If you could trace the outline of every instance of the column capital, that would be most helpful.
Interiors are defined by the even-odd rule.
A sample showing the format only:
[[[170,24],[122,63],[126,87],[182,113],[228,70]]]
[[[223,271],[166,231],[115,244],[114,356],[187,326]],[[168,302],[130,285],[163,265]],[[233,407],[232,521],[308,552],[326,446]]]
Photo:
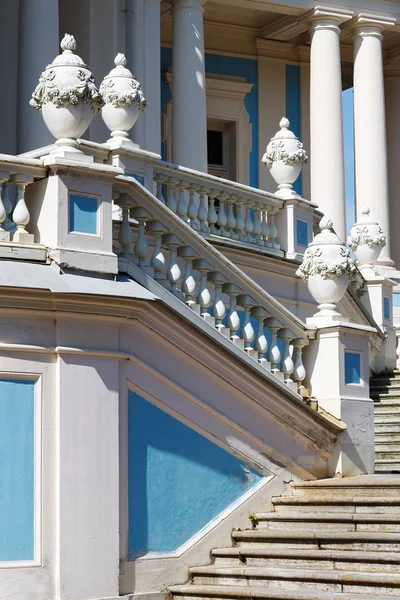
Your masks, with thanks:
[[[340,30],[340,25],[350,20],[354,17],[354,12],[340,9],[332,9],[331,7],[317,6],[309,14],[307,19],[313,31],[322,29],[333,30]]]
[[[366,37],[383,37],[382,32],[386,29],[393,27],[396,23],[396,19],[383,16],[372,15],[364,13],[360,13],[356,18],[354,24],[351,25],[355,36]]]
[[[205,4],[206,0],[172,0],[172,11],[174,11],[180,9],[188,9],[204,11],[203,5]]]

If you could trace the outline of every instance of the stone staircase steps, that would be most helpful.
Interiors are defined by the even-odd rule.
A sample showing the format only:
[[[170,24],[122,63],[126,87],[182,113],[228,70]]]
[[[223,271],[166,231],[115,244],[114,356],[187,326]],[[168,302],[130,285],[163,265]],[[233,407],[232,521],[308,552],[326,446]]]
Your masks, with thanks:
[[[375,428],[375,472],[395,472],[400,470],[400,375],[397,371],[391,376],[375,377],[370,379],[370,394],[374,402]]]
[[[382,552],[330,551],[284,548],[236,548],[215,549],[211,552],[215,566],[233,566],[237,567],[245,565],[252,566],[286,568],[316,568],[342,570],[348,571],[387,572],[399,574],[399,553]]]
[[[284,496],[272,498],[273,507],[275,512],[283,512],[300,511],[303,513],[311,513],[315,514],[322,513],[372,513],[376,514],[387,513],[400,513],[400,497],[392,496],[378,497],[380,496],[368,497],[357,496],[353,498],[348,496],[331,498],[325,498],[317,495],[313,496],[311,495],[306,498],[295,496]]]
[[[257,531],[268,530],[287,530],[290,526],[294,526],[298,531],[320,531],[322,528],[325,532],[329,530],[340,531],[382,531],[400,533],[400,514],[341,514],[337,513],[315,514],[305,514],[301,512],[297,513],[293,512],[287,514],[280,512],[273,512],[269,513],[256,513]]]
[[[318,496],[336,503],[336,498],[338,500],[350,497],[354,497],[355,501],[360,496],[365,498],[382,497],[382,496],[400,498],[400,480],[398,475],[386,474],[388,475],[378,475],[358,476],[346,478],[338,478],[292,483],[292,488],[294,496],[302,496],[306,500],[312,497]]]
[[[280,589],[267,588],[254,586],[248,587],[241,586],[203,585],[188,585],[171,586],[170,591],[174,596],[178,596],[184,600],[191,600],[194,598],[208,598],[212,597],[215,600],[241,598],[246,599],[285,600],[387,600],[388,596],[386,593],[369,594],[325,592],[318,592],[309,590],[300,592],[296,591],[291,592]]]
[[[254,567],[230,567],[208,566],[206,567],[194,567],[190,569],[190,575],[194,585],[224,585],[229,584],[237,586],[259,586],[261,581],[264,589],[270,587],[287,591],[300,589],[314,591],[349,592],[354,591],[358,593],[373,591],[377,591],[378,585],[380,593],[384,592],[391,596],[400,597],[400,574],[369,573],[354,571],[340,571],[321,569],[289,569]]]

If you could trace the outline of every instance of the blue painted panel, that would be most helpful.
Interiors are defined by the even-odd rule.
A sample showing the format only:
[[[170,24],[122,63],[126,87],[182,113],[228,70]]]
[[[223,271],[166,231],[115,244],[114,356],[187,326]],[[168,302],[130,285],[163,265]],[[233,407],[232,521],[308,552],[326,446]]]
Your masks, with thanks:
[[[345,384],[361,384],[361,354],[354,352],[345,352]]]
[[[258,482],[263,477],[239,460],[135,393],[129,391],[128,402],[128,469],[129,525],[128,547],[130,555],[138,556],[150,551],[167,552],[176,550]]]
[[[99,203],[97,198],[93,197],[71,194],[70,197],[70,232],[75,232],[79,233],[96,235],[98,232],[98,220],[97,216]]]
[[[249,82],[253,84],[252,92],[245,97],[245,107],[249,115],[249,119],[252,126],[252,149],[250,153],[250,162],[249,185],[258,188],[259,178],[258,135],[258,65],[257,60],[209,54],[205,54],[205,65],[206,73],[243,77]],[[161,48],[161,111],[163,114],[165,104],[168,100],[169,96],[169,87],[164,78],[165,74],[172,65],[172,50],[169,48]]]
[[[143,175],[131,172],[126,172],[125,175],[131,177],[135,178],[141,185],[145,186],[145,176]]]
[[[19,381],[0,379],[0,536],[0,561],[10,561],[33,560],[34,554],[34,381]]]
[[[390,319],[391,317],[390,304],[390,300],[388,297],[384,297],[383,301],[384,303],[384,318],[386,319]]]
[[[308,224],[307,222],[300,219],[296,219],[296,234],[297,244],[303,246],[308,246]]]
[[[286,65],[286,115],[290,122],[290,128],[299,139],[301,139],[301,98],[300,75],[300,67],[295,65]],[[301,195],[302,193],[302,177],[300,173],[299,177],[293,185],[296,192]]]
[[[397,293],[393,293],[393,307],[399,308],[400,306],[400,293],[396,292]]]

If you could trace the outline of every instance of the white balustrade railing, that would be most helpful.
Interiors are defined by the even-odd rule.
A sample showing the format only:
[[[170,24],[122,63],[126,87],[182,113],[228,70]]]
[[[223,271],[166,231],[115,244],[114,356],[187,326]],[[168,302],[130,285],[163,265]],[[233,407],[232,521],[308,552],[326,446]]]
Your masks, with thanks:
[[[165,288],[239,348],[292,389],[299,392],[306,375],[302,359],[302,349],[308,342],[305,325],[201,236],[201,226],[209,227],[208,220],[204,220],[201,212],[203,205],[202,195],[206,192],[193,175],[193,181],[185,180],[185,186],[180,183],[183,179],[166,180],[167,200],[163,199],[164,175],[169,168],[163,167],[155,176],[158,198],[142,186],[132,177],[120,176],[116,178],[114,186],[114,202],[122,208],[122,221],[116,225],[117,252],[122,259],[126,259]],[[181,194],[185,190],[199,194],[200,202],[197,206],[197,213],[193,208],[189,211],[190,202],[185,204]],[[223,227],[229,234],[234,230],[230,207]],[[275,210],[277,199],[267,196],[272,208],[267,210]],[[217,192],[226,204],[227,199],[222,188]],[[165,208],[164,202],[172,208],[175,215]],[[207,189],[207,198],[216,198]],[[251,200],[242,197],[242,201],[250,204]],[[192,225],[199,221],[199,230]],[[254,232],[254,212],[251,218]],[[260,240],[265,240],[260,233]]]
[[[27,232],[26,227],[30,220],[30,216],[29,207],[25,200],[26,187],[36,179],[44,179],[47,175],[47,170],[39,160],[22,157],[0,154],[0,242],[34,243],[33,235]],[[11,199],[10,187],[15,185],[15,198],[13,203]]]
[[[277,252],[281,248],[277,242],[278,232],[275,223],[275,215],[284,205],[284,201],[273,194],[261,190],[175,165],[163,162],[159,162],[154,165],[154,179],[157,198],[195,230],[203,234],[210,234],[250,244]]]

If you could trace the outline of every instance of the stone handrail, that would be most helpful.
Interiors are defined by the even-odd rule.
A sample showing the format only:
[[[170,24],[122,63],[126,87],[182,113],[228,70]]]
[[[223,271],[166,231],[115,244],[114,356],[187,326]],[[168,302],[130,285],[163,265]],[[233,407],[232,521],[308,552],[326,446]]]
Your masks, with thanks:
[[[29,211],[25,201],[25,193],[26,187],[36,179],[42,179],[46,177],[47,173],[47,169],[40,160],[33,159],[4,154],[0,154],[0,242],[7,242],[11,240],[14,242],[33,243],[33,236],[26,231],[25,227],[29,223],[30,217]],[[14,184],[16,189],[15,202],[15,207],[10,199],[9,190],[10,184]]]
[[[138,182],[135,178],[127,176],[117,176],[114,186],[115,203],[122,209],[122,219],[118,232],[119,256],[136,263],[139,268],[199,314],[203,319],[218,330],[251,357],[287,384],[295,391],[299,391],[306,374],[302,362],[302,348],[308,344],[307,329],[303,323],[201,236]]]

